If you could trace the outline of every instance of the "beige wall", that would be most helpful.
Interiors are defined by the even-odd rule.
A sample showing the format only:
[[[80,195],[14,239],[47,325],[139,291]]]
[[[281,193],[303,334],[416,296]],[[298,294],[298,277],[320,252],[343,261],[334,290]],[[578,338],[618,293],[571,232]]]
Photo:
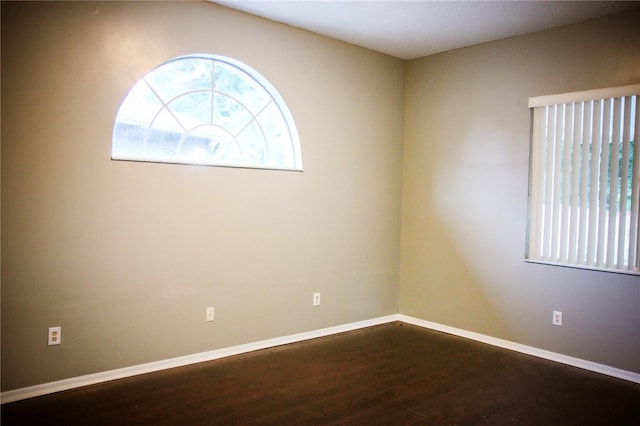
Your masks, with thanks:
[[[640,9],[626,14],[448,52],[409,62],[406,75],[404,167],[400,302],[400,313],[541,348],[640,373],[640,277],[524,263],[524,255],[527,208],[529,120],[527,97],[640,82]],[[553,309],[564,312],[564,325],[558,328],[550,324]]]
[[[2,3],[2,391],[397,313],[399,272],[404,63],[397,59],[206,3]],[[199,52],[220,54],[241,60],[262,73],[284,97],[298,126],[305,169],[304,173],[168,165],[110,161],[111,130],[118,106],[136,80],[155,66],[175,56]],[[46,346],[47,326],[62,326],[63,345]],[[205,323],[205,306],[216,307],[216,321]],[[322,292],[322,306],[311,308],[312,292]]]

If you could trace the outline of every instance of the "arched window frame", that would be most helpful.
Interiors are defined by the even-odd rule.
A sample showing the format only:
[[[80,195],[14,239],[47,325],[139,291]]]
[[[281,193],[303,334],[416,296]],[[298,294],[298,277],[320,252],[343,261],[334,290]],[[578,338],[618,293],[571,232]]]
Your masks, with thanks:
[[[248,168],[302,171],[302,159],[298,133],[292,116],[282,97],[269,81],[254,69],[242,62],[225,56],[206,54],[192,54],[174,58],[161,64],[143,76],[130,90],[119,107],[114,126],[112,138],[112,160],[118,160]],[[181,91],[168,98],[160,94],[150,81],[151,77],[162,68],[184,60],[194,60],[211,61],[211,86],[205,89],[201,87],[196,89]],[[190,158],[180,152],[186,141],[198,131],[202,132],[205,128],[222,136],[227,146],[232,146],[235,158],[231,159],[211,158],[212,152],[208,153],[209,158]],[[266,103],[257,109],[245,103],[246,99],[239,99],[239,92],[232,93],[216,86],[216,66],[223,66],[245,79],[242,83],[255,88],[260,87],[263,91],[260,96],[266,97]],[[196,122],[194,118],[176,112],[171,104],[178,99],[196,93],[209,94],[211,103],[210,120],[191,125],[185,121]],[[160,114],[165,114],[173,123],[175,132],[171,132],[178,143],[173,143],[175,150],[174,154],[164,152],[160,155],[152,150],[159,148],[149,148],[149,141],[153,131],[170,132],[157,128]],[[239,106],[248,122],[232,122],[241,130],[234,132],[216,120],[216,113],[225,114],[216,110],[215,100],[222,97]],[[143,114],[147,118],[131,117],[137,114],[134,91],[138,88],[153,94],[155,112]],[[265,118],[269,113],[276,114],[276,120],[267,121],[266,126],[279,128],[278,136],[283,137],[284,143],[265,129]],[[247,138],[243,133],[250,130],[259,136],[251,141],[252,147],[243,146],[240,137]],[[137,149],[132,149],[135,136],[139,141]],[[278,150],[285,152],[279,155],[272,153]],[[213,141],[212,135],[209,144],[210,152]],[[129,130],[122,131],[128,124]],[[256,152],[255,145],[260,146]],[[262,158],[256,160],[256,155]]]

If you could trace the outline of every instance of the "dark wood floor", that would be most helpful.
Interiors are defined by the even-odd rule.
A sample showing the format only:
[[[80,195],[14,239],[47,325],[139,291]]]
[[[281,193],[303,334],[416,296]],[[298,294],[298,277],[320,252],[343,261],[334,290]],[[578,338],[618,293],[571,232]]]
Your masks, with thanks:
[[[105,383],[2,405],[2,425],[222,425],[247,424],[286,425],[483,425],[640,425],[640,385],[456,337],[401,323],[392,323],[320,339],[255,352],[223,359]]]

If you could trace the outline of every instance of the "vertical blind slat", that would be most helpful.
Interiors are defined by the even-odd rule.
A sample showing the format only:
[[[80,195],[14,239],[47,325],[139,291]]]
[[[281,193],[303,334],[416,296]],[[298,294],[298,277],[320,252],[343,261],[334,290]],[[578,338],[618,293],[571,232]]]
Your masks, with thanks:
[[[571,150],[572,154],[571,165],[571,197],[570,201],[571,211],[569,235],[569,242],[568,246],[569,252],[568,258],[571,263],[577,263],[578,248],[577,241],[579,210],[579,186],[580,170],[581,160],[580,162],[582,139],[581,131],[582,127],[582,120],[583,102],[572,104],[573,128],[571,134]]]
[[[555,129],[553,142],[554,151],[553,156],[553,169],[552,208],[553,212],[551,225],[553,226],[550,233],[551,243],[551,259],[557,260],[559,256],[560,236],[561,236],[560,227],[560,219],[562,204],[561,196],[562,180],[562,142],[563,132],[562,126],[564,119],[564,106],[559,104],[556,108],[554,124]]]
[[[543,231],[542,224],[544,203],[542,203],[544,191],[544,168],[538,167],[532,167],[531,174],[530,202],[531,214],[530,218],[531,226],[529,233],[529,253],[536,258],[542,257],[541,236]],[[531,155],[532,155],[531,164],[544,164],[544,146],[546,123],[546,108],[535,108],[533,111],[533,120]]]
[[[616,247],[618,219],[618,193],[618,178],[620,170],[619,164],[620,158],[620,145],[621,131],[620,127],[622,102],[621,98],[617,98],[612,102],[613,106],[612,134],[611,138],[610,162],[609,166],[610,170],[608,182],[609,197],[608,216],[608,230],[606,231],[607,239],[607,244],[606,267],[614,267],[616,263],[615,255],[617,254]]]
[[[601,137],[602,101],[597,101],[593,103],[593,109],[591,153],[591,177],[589,187],[589,225],[587,251],[587,265],[592,266],[596,265],[597,222],[598,193],[596,189],[598,187],[599,177],[600,145]]]
[[[640,107],[638,104],[638,96],[633,96],[633,105],[635,109],[635,119],[634,134],[633,138],[634,142],[633,165],[633,180],[631,206],[630,230],[629,234],[630,238],[629,249],[629,269],[636,271],[640,271],[640,251],[638,248],[640,241],[640,226],[638,226],[638,216],[640,208],[640,157],[639,153],[640,149],[638,140],[640,136]]]
[[[600,137],[600,163],[598,201],[599,210],[598,215],[597,235],[598,235],[596,252],[597,258],[597,265],[602,267],[606,265],[606,221],[607,209],[606,205],[608,180],[609,154],[609,148],[608,143],[610,136],[611,104],[610,100],[605,100],[603,110],[602,129],[602,133]]]
[[[623,104],[624,112],[622,135],[622,141],[620,178],[620,204],[618,220],[619,221],[618,234],[617,260],[616,267],[621,269],[625,264],[625,258],[628,258],[628,249],[629,239],[627,235],[627,219],[629,216],[629,209],[627,204],[629,179],[630,154],[632,113],[630,101],[630,97],[626,97]]]
[[[572,172],[571,163],[571,156],[573,140],[572,136],[573,132],[573,104],[566,104],[563,108],[564,112],[562,126],[564,133],[562,137],[562,153],[561,162],[562,171],[561,194],[560,193],[561,201],[560,207],[561,211],[560,234],[560,243],[558,260],[566,262],[569,258],[569,219],[571,212],[571,178]]]
[[[588,197],[589,167],[590,163],[589,159],[590,145],[590,131],[592,124],[592,118],[591,114],[592,108],[592,102],[583,102],[582,142],[582,159],[580,183],[580,210],[578,246],[578,264],[586,264],[587,260],[587,249],[586,244],[588,232]]]
[[[553,163],[554,149],[552,142],[555,131],[555,107],[546,108],[547,130],[545,140],[545,173],[544,196],[545,200],[543,225],[544,223],[543,246],[543,259],[551,260],[551,244],[553,197],[553,177],[554,167]]]

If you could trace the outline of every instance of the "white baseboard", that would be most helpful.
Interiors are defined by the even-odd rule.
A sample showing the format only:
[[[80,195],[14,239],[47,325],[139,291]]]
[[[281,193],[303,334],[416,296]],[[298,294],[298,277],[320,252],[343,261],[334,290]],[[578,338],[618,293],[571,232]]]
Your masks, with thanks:
[[[132,376],[213,360],[254,351],[331,335],[396,321],[398,320],[397,315],[391,315],[382,317],[336,326],[275,338],[184,356],[97,373],[32,386],[3,392],[0,395],[0,400],[2,404],[80,387]]]
[[[489,336],[474,332],[416,318],[399,314],[396,320],[461,337],[480,342],[549,360],[595,372],[618,378],[637,383],[640,383],[640,374],[585,360],[529,346]]]
[[[377,318],[301,333],[200,353],[108,371],[76,377],[4,392],[0,393],[0,402],[4,404],[20,400],[127,377],[223,358],[230,356],[331,335],[396,321],[400,321],[418,326],[523,353],[633,382],[640,383],[640,374],[577,358],[465,330],[400,314],[396,314]]]

